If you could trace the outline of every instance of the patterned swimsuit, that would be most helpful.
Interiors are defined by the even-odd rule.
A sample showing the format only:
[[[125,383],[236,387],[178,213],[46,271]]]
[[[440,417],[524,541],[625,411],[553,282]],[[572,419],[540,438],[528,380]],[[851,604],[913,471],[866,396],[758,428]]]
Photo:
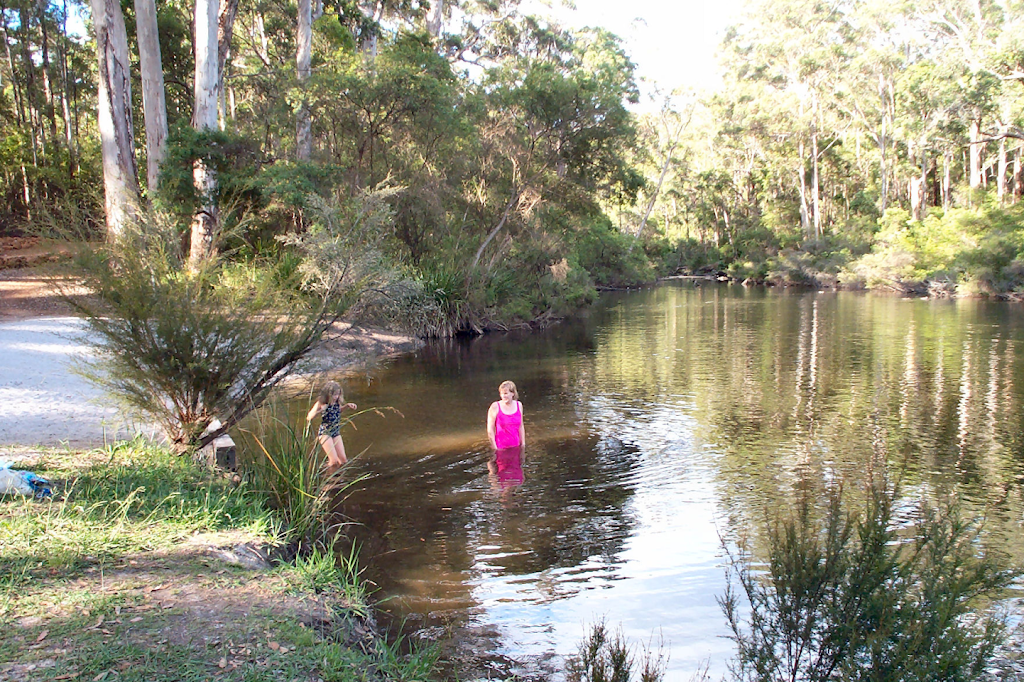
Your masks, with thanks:
[[[318,431],[318,435],[325,435],[332,437],[340,436],[341,420],[341,406],[336,402],[328,404],[323,410],[321,423]]]

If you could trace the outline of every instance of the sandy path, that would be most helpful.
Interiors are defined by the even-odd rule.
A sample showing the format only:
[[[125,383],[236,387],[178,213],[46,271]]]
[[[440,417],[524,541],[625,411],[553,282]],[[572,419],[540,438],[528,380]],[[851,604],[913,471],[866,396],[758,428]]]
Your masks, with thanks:
[[[100,389],[72,371],[74,364],[90,357],[90,348],[80,340],[87,327],[82,320],[70,315],[72,309],[56,295],[45,272],[36,268],[0,270],[0,456],[5,446],[69,445],[80,448],[94,447],[116,439],[131,437],[140,428],[125,418]],[[321,374],[351,371],[367,367],[382,359],[415,350],[423,343],[412,337],[377,329],[352,328],[346,324],[339,324],[327,342],[311,355],[296,381],[304,386]],[[143,430],[150,436],[155,436],[151,428]]]
[[[114,437],[125,437],[134,432],[104,394],[96,387],[72,371],[73,364],[90,356],[90,350],[79,340],[86,327],[80,319],[72,317],[41,317],[0,322],[0,445],[59,445],[63,443],[79,448],[100,445]]]

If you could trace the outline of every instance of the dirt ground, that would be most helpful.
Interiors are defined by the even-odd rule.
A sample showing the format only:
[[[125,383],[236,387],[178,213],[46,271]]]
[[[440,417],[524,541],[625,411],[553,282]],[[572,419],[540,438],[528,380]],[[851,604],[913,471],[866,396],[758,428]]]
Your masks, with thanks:
[[[67,257],[69,250],[67,246],[33,237],[0,237],[0,321],[71,315],[73,311],[67,303],[61,300],[53,286],[53,280],[47,271],[47,265]]]

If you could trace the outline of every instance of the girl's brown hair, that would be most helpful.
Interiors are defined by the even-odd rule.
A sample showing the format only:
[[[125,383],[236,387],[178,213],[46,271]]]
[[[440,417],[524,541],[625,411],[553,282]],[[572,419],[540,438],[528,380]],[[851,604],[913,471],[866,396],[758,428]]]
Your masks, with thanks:
[[[334,401],[334,395],[338,396],[336,401],[341,402],[343,399],[343,392],[340,384],[334,381],[329,381],[322,388],[319,395],[319,402],[323,405],[327,405]]]
[[[500,393],[503,389],[508,388],[513,393],[514,399],[518,401],[519,397],[517,389],[515,384],[511,381],[504,381],[499,385],[498,389]]]

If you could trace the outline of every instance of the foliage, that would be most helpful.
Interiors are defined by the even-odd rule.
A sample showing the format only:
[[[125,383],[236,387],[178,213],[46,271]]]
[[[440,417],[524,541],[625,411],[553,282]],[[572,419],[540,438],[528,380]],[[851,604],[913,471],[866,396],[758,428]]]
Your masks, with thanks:
[[[602,217],[588,224],[574,235],[574,249],[576,261],[590,276],[597,285],[610,287],[631,286],[648,283],[654,279],[654,272],[643,248],[639,246],[638,240],[615,229],[608,219]]]
[[[256,536],[272,536],[273,524],[268,514],[253,507],[250,488],[236,485],[221,475],[194,466],[160,447],[138,439],[115,444],[84,458],[92,464],[71,470],[57,463],[44,461],[35,471],[55,482],[53,501],[41,506],[26,498],[5,499],[2,526],[4,542],[0,551],[1,572],[19,582],[31,577],[37,568],[72,570],[92,561],[106,561],[118,555],[149,549],[167,549],[198,532],[243,529]]]
[[[600,622],[591,626],[590,631],[583,641],[578,645],[576,654],[568,658],[566,664],[566,677],[569,682],[628,682],[632,679],[636,679],[633,674],[638,662],[633,648],[629,645],[620,631],[610,635],[604,622]],[[664,678],[667,661],[665,654],[660,648],[656,653],[645,647],[640,660],[639,678],[640,682],[658,682]]]
[[[732,585],[720,603],[729,621],[738,650],[734,673],[739,680],[977,680],[1005,633],[1000,616],[973,610],[984,606],[979,600],[1010,583],[1015,573],[1002,568],[1000,558],[978,546],[979,526],[963,517],[954,504],[938,509],[919,507],[915,516],[905,518],[896,489],[883,485],[871,485],[863,509],[852,510],[839,487],[829,490],[826,509],[817,509],[805,495],[790,515],[774,519],[768,535],[768,564],[762,568],[747,550],[731,555],[730,573],[741,589],[738,595]],[[746,614],[741,597],[750,605]]]
[[[78,253],[77,272],[95,298],[67,300],[85,315],[93,334],[84,340],[98,349],[98,363],[81,368],[85,374],[135,411],[161,425],[177,448],[184,451],[205,445],[256,408],[321,339],[330,326],[352,307],[366,290],[386,279],[373,240],[347,239],[353,231],[329,231],[323,239],[296,237],[290,241],[304,260],[307,273],[322,270],[325,250],[338,258],[316,281],[306,279],[305,293],[282,287],[256,263],[245,276],[220,262],[207,263],[198,271],[188,271],[180,256],[174,225],[155,220],[138,225],[121,239]],[[210,428],[216,418],[221,426]]]
[[[848,282],[862,282],[868,287],[887,287],[902,290],[914,290],[922,287],[925,281],[933,283],[945,282],[963,292],[972,293],[995,294],[1018,291],[1023,285],[1024,232],[1021,228],[1022,208],[1018,206],[1003,208],[996,206],[983,206],[972,209],[954,208],[947,212],[933,211],[920,223],[912,222],[905,211],[891,208],[886,214],[874,249],[851,264],[844,278]]]

